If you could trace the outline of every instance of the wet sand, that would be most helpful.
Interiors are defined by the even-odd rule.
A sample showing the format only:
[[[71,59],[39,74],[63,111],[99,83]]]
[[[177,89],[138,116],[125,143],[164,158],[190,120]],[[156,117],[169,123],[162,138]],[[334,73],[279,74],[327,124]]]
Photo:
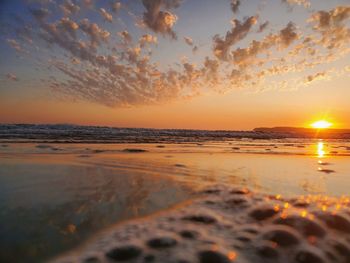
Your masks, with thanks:
[[[250,192],[246,189],[221,187],[217,186],[202,191],[199,197],[177,208],[149,218],[141,219],[118,225],[76,250],[52,261],[56,263],[83,262],[164,262],[174,263],[197,262],[201,263],[242,262],[280,262],[286,263],[291,262],[314,263],[333,262],[348,263],[350,258],[350,202],[348,197],[330,198],[322,196],[301,196],[297,198],[285,198],[279,195],[275,196]]]
[[[155,255],[154,262],[228,262],[207,250],[213,249],[230,258],[235,256],[236,262],[288,262],[284,255],[296,255],[300,249],[323,250],[325,241],[341,238],[345,248],[349,250],[349,237],[344,230],[336,232],[324,220],[320,219],[315,211],[324,209],[323,199],[327,200],[326,213],[336,207],[344,218],[345,226],[349,222],[347,206],[350,181],[349,150],[350,144],[346,141],[292,140],[244,140],[226,142],[134,144],[87,144],[7,143],[0,147],[0,262],[42,262],[87,242],[83,248],[73,252],[73,262],[85,260],[88,255],[98,256],[98,260],[90,259],[86,262],[118,262],[118,255],[113,259],[105,255],[114,247],[137,244],[130,250],[140,254],[130,262],[152,262],[152,256],[143,258],[149,254]],[[318,222],[331,239],[320,238],[314,245],[305,242],[314,242],[314,237],[300,237],[299,222],[293,231],[299,243],[283,249],[268,241],[268,245],[278,250],[276,257],[261,257],[256,251],[263,239],[263,233],[251,233],[248,238],[239,236],[239,230],[246,225],[252,225],[257,229],[273,226],[275,218],[284,216],[285,209],[304,218]],[[249,211],[261,206],[274,206],[278,205],[278,211],[265,220],[258,220],[251,217]],[[321,261],[303,261],[303,255],[291,262],[347,262],[338,250],[347,251],[341,245],[331,249],[335,259],[321,253]],[[171,236],[169,250],[158,250],[147,243],[153,234]],[[293,200],[301,196],[314,196],[307,199],[311,204],[293,208]],[[242,195],[230,194],[231,187],[248,188],[251,193]],[[206,219],[200,215],[193,217],[196,212],[211,216],[215,221],[210,223],[196,222]],[[197,194],[202,188],[216,185],[219,190]],[[123,238],[112,239],[111,234],[118,232]],[[226,225],[231,225],[230,236],[224,231]],[[98,240],[106,240],[104,245],[97,245]],[[204,259],[197,253],[206,250]],[[283,201],[271,197],[283,195]],[[186,215],[193,218],[188,220],[180,219]],[[241,243],[242,249],[235,247],[235,243]],[[121,252],[129,256],[129,250]],[[186,233],[185,226],[192,230]],[[164,242],[156,239],[155,244]],[[175,217],[173,221],[164,218]],[[167,210],[175,205],[176,209]],[[187,239],[196,240],[188,243]]]
[[[99,165],[87,165],[76,161],[84,157],[47,154],[13,154],[0,157],[0,262],[8,263],[23,262],[32,263],[43,262],[51,257],[74,247],[114,223],[151,214],[170,207],[180,202],[188,199],[191,195],[191,190],[164,176],[125,170],[117,170]]]

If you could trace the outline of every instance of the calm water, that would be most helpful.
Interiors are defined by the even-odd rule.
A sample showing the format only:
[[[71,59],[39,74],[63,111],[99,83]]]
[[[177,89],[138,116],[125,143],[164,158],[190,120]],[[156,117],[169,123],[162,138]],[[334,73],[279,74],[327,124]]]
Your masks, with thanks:
[[[121,221],[146,215],[171,206],[191,197],[194,190],[206,184],[229,184],[240,185],[268,193],[291,196],[302,194],[317,194],[333,196],[349,195],[350,183],[350,145],[349,141],[291,140],[246,140],[221,142],[169,144],[0,144],[0,262],[41,262],[59,253],[76,246],[102,229]]]

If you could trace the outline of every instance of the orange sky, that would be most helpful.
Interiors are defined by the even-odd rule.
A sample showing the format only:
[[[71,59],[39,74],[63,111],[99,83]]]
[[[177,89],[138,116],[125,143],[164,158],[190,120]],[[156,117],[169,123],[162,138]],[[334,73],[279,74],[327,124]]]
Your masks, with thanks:
[[[125,127],[179,128],[248,130],[256,127],[289,126],[307,126],[314,121],[321,119],[326,119],[334,123],[333,128],[349,128],[350,118],[350,107],[347,106],[350,95],[350,90],[346,89],[349,77],[338,80],[339,89],[343,88],[344,92],[334,92],[329,82],[320,83],[307,89],[292,91],[270,91],[258,93],[235,91],[228,94],[210,94],[189,100],[173,102],[159,105],[130,107],[131,108],[113,108],[92,103],[76,102],[61,102],[51,99],[45,100],[41,97],[23,98],[14,98],[6,100],[0,99],[0,122],[11,123],[69,123],[89,125],[101,125]]]
[[[334,123],[333,128],[350,128],[350,41],[350,7],[347,0],[331,1],[327,0],[253,1],[202,0],[180,1],[175,0],[145,1],[116,1],[114,7],[107,1],[96,1],[90,7],[78,1],[67,6],[68,1],[42,1],[36,4],[26,1],[3,1],[0,8],[0,16],[8,29],[0,38],[0,123],[63,123],[128,127],[216,129],[247,130],[257,127],[288,126],[308,126],[316,120],[325,119]]]

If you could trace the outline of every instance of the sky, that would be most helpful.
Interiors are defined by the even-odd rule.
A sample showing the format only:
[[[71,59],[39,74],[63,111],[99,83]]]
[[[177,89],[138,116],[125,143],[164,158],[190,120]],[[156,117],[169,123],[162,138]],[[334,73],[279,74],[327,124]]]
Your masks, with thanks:
[[[326,119],[334,123],[334,128],[350,128],[350,4],[349,0],[175,0],[65,0],[61,1],[45,0],[0,0],[0,123],[61,123],[131,127],[248,130],[257,127],[290,126],[307,126],[318,119]]]

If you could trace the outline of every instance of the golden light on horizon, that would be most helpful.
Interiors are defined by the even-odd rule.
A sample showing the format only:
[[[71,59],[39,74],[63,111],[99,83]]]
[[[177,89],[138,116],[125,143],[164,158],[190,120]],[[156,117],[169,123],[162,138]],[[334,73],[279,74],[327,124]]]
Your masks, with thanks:
[[[318,121],[317,121],[311,124],[312,127],[316,129],[325,129],[330,128],[333,124],[325,120],[320,120]]]

